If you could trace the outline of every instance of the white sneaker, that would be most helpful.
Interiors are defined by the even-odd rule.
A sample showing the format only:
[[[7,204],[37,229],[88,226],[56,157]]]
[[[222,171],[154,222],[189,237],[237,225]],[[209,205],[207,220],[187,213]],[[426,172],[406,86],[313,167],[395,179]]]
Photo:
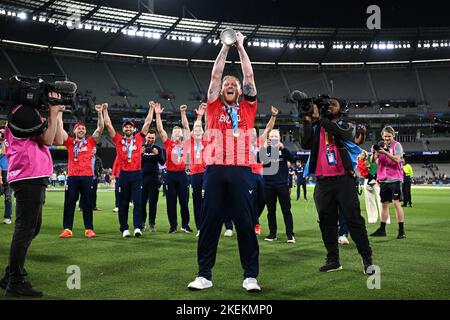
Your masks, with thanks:
[[[228,237],[232,237],[233,233],[233,230],[229,229],[227,229],[224,234],[224,236]]]
[[[12,220],[8,218],[5,218],[3,223],[8,225],[12,223]]]
[[[199,237],[200,233],[200,231],[198,229],[196,236],[197,237]]]
[[[210,288],[213,286],[212,281],[205,279],[207,278],[201,277],[196,277],[194,281],[188,284],[188,288],[191,290],[201,290],[205,289]]]
[[[113,209],[113,212],[117,213],[119,210],[117,207]]]
[[[128,230],[124,230],[123,233],[123,238],[127,238],[131,236],[130,231]]]
[[[296,241],[294,236],[292,235],[288,236],[287,244],[288,243],[295,243]]]
[[[142,236],[142,232],[141,229],[137,228],[134,230],[134,237],[140,237]]]
[[[349,241],[345,235],[341,236],[339,236],[338,241],[339,244],[344,245],[349,245]]]
[[[251,292],[257,292],[261,291],[261,289],[256,279],[254,278],[246,278],[243,282],[242,286],[248,291]]]

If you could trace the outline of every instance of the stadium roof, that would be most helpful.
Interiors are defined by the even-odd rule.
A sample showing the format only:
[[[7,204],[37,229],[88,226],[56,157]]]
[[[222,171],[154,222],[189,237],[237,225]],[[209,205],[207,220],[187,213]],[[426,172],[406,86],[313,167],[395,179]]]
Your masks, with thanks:
[[[252,24],[195,19],[194,17],[178,17],[154,14],[141,10],[137,11],[108,6],[106,1],[42,0],[3,0],[0,6],[0,39],[39,44],[51,47],[73,48],[97,52],[109,52],[146,57],[155,56],[199,60],[214,60],[220,43],[218,37],[221,30],[230,27],[243,32],[246,38],[249,53],[253,61],[276,63],[313,63],[348,62],[407,61],[426,59],[450,59],[450,27],[383,28],[379,30],[370,30],[366,28],[325,28]],[[234,52],[229,56],[230,60],[237,60],[239,56]]]

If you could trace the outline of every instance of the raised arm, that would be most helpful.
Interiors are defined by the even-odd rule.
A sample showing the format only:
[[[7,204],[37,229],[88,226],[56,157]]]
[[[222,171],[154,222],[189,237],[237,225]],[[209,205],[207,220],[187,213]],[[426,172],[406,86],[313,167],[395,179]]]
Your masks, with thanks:
[[[202,125],[202,117],[205,116],[205,124],[206,122],[206,115],[205,110],[206,112],[207,104],[205,103],[201,103],[197,109],[195,109],[195,113],[197,114],[197,118],[194,124],[194,126],[200,125],[201,127]]]
[[[240,59],[241,63],[242,71],[244,79],[243,80],[243,94],[248,97],[255,97],[257,94],[257,92],[254,79],[254,75],[251,63],[247,53],[246,53],[243,42],[244,42],[244,37],[241,32],[237,32],[236,44]]]
[[[214,64],[211,76],[211,79],[208,91],[208,102],[212,102],[216,100],[219,96],[221,91],[222,76],[227,56],[230,46],[223,44],[222,48],[217,57]]]
[[[56,135],[58,127],[58,114],[64,110],[65,106],[63,105],[57,105],[55,106],[49,105],[49,109],[48,126],[46,130],[42,134],[37,137],[37,141],[41,144],[49,146],[52,145],[55,140]],[[60,99],[60,94],[52,92],[48,94],[50,97]]]
[[[103,109],[103,105],[96,105],[95,108],[98,118],[97,127],[92,136],[94,140],[98,143],[100,141],[102,133],[103,133],[104,127]]]
[[[149,110],[145,119],[145,120],[144,124],[142,128],[142,132],[146,135],[147,134],[153,119],[154,111],[154,107],[155,103],[154,101],[150,101],[149,104]]]
[[[361,145],[365,142],[366,134],[366,130],[365,126],[361,125],[360,124],[357,128],[356,136],[354,140],[355,144],[360,145]]]
[[[191,134],[191,131],[189,127],[189,124],[186,113],[187,109],[187,105],[181,105],[180,107],[180,111],[183,129],[183,135],[185,140],[189,138]]]
[[[63,112],[59,112],[57,118],[57,129],[55,137],[53,144],[54,145],[58,146],[63,144],[67,139],[68,138],[68,134],[64,131],[63,122]]]
[[[161,116],[161,115],[163,111],[165,109],[160,107],[162,106],[158,103],[155,103],[154,110],[154,111],[156,115],[156,121],[157,129],[163,143],[168,139],[167,133],[166,132],[163,127]]]
[[[272,106],[271,107],[271,117],[264,131],[262,136],[264,141],[268,139],[267,138],[270,132],[274,127],[277,115],[278,115],[279,111],[276,107]]]
[[[116,134],[116,132],[112,124],[112,122],[109,116],[108,109],[108,103],[103,103],[102,105],[103,109],[103,113],[104,125],[108,131],[111,138],[113,138]]]

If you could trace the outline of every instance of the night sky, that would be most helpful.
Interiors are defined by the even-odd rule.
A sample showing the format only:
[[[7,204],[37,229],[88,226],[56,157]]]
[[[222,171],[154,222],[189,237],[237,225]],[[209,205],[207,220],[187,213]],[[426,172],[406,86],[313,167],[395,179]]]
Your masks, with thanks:
[[[327,1],[315,0],[309,1],[297,0],[194,0],[154,0],[154,9],[156,14],[179,16],[183,16],[183,7],[187,8],[197,19],[253,24],[312,27],[342,27],[365,28],[368,15],[365,11],[369,5],[376,4],[380,6],[381,12],[381,27],[389,28],[396,27],[429,27],[450,26],[450,20],[445,1],[422,1],[418,2],[399,0],[389,1],[343,0]],[[86,2],[95,3],[134,10],[138,9],[138,0],[80,0]],[[192,17],[185,9],[186,17]]]

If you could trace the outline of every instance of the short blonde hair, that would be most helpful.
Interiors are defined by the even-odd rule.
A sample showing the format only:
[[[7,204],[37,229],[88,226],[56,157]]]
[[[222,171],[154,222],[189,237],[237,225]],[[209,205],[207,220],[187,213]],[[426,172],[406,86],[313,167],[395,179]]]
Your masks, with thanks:
[[[393,135],[394,137],[395,135],[395,129],[394,131],[393,127],[389,126],[386,126],[382,129],[381,134],[382,135],[386,132],[387,132]]]
[[[232,75],[227,75],[223,77],[222,82],[222,87],[224,83],[224,82],[230,78],[234,78],[237,82],[240,88],[241,86],[242,88],[240,80],[236,77]]]

